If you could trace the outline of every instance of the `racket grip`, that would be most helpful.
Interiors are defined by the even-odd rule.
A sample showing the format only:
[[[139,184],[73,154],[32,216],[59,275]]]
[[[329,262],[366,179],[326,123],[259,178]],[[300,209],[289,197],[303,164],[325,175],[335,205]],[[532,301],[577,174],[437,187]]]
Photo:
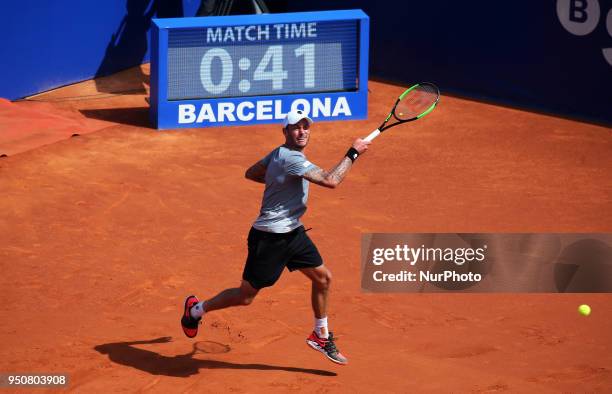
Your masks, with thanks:
[[[369,142],[373,140],[375,138],[381,133],[379,129],[376,129],[366,137],[365,136],[364,140]]]

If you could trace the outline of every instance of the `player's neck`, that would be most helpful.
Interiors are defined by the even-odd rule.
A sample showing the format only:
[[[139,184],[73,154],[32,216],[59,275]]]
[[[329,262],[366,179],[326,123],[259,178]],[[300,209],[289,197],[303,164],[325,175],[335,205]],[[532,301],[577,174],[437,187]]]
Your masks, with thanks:
[[[305,147],[296,146],[292,146],[286,142],[282,145],[286,148],[290,150],[292,150],[302,152]]]

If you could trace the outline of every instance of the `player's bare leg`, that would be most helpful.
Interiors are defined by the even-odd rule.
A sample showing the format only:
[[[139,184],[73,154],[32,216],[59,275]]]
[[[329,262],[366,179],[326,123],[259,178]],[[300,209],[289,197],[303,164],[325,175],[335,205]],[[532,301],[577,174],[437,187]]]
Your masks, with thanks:
[[[205,312],[241,305],[250,305],[257,294],[258,290],[252,287],[249,282],[243,280],[240,287],[227,289],[221,292],[212,298],[201,303],[196,296],[191,295],[185,300],[184,311],[181,320],[181,325],[185,334],[192,339],[197,335],[199,325]]]
[[[208,312],[229,307],[242,305],[246,306],[251,304],[259,290],[253,288],[248,281],[243,280],[240,287],[227,289],[208,300],[203,303],[203,308],[204,312]]]
[[[299,270],[312,281],[311,299],[312,307],[316,319],[321,319],[327,316],[327,306],[329,290],[330,289],[332,276],[330,271],[324,265],[314,268],[307,268]]]
[[[324,265],[318,266],[320,267],[303,269],[299,270],[312,281],[311,300],[313,310],[315,318],[315,327],[313,331],[307,339],[307,344],[314,349],[324,354],[327,358],[336,363],[341,364],[348,364],[347,358],[342,355],[335,345],[333,333],[328,331],[327,320],[327,312],[328,298],[332,276],[330,271]]]

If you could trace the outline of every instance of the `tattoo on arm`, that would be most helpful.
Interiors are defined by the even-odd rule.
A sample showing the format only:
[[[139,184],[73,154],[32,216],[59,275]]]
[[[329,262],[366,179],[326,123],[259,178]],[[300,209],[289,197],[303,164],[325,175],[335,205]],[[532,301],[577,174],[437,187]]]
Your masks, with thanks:
[[[325,187],[334,188],[340,184],[352,166],[352,161],[348,157],[344,157],[334,168],[329,171],[326,171],[318,167],[316,167],[304,174],[304,178],[311,182]]]

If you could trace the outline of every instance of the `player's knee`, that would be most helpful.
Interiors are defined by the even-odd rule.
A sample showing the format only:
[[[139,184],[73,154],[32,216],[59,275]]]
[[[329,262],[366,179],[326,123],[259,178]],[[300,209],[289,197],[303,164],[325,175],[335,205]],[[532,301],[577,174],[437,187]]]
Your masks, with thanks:
[[[254,300],[257,293],[249,292],[242,292],[240,295],[239,304],[242,305],[247,306],[251,304]]]
[[[332,275],[331,272],[327,271],[322,275],[317,277],[314,283],[316,287],[322,290],[326,290],[330,288],[332,279]]]
[[[253,287],[249,282],[243,281],[241,286],[239,295],[238,304],[241,305],[247,306],[251,304],[256,296],[258,294],[259,290]]]
[[[331,272],[327,271],[327,273],[325,277],[326,286],[328,289],[331,285],[332,280],[332,276]]]

